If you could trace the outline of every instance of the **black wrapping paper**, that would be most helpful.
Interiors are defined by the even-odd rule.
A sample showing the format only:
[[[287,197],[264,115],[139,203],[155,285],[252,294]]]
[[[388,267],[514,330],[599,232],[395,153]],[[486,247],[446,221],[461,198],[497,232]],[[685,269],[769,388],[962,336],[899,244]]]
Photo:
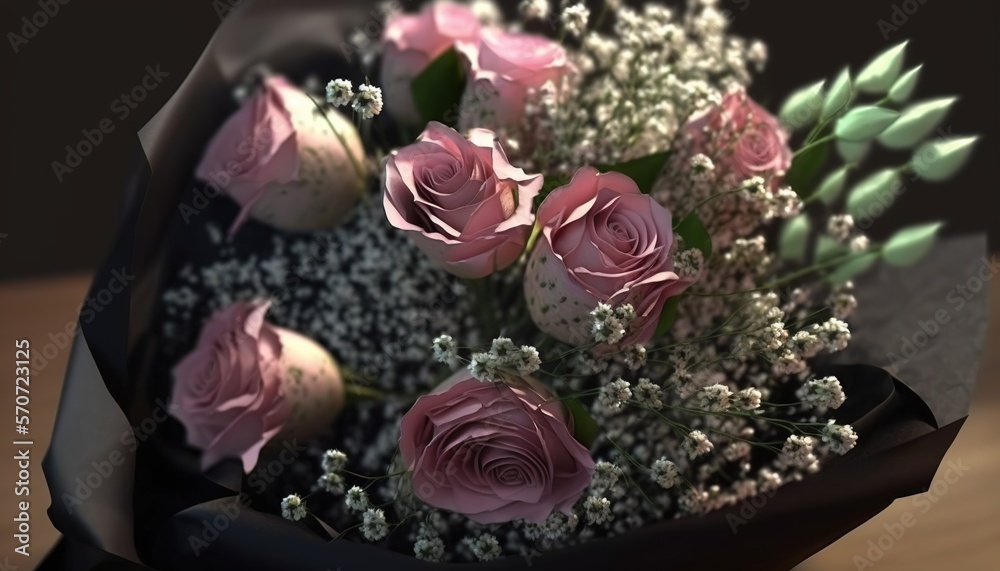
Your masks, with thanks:
[[[330,541],[315,529],[254,510],[240,495],[239,470],[227,465],[207,476],[163,445],[162,408],[148,384],[150,325],[167,249],[165,233],[205,143],[232,108],[231,86],[248,68],[262,62],[291,76],[313,68],[334,74],[347,67],[341,48],[346,32],[378,22],[368,7],[339,2],[298,0],[279,3],[247,2],[230,14],[178,92],[140,134],[147,164],[137,157],[128,206],[114,248],[94,284],[106,283],[112,272],[124,270],[135,277],[126,293],[116,297],[95,320],[81,325],[70,362],[51,447],[43,465],[53,501],[48,515],[66,537],[44,566],[50,569],[331,569],[427,569],[441,566],[351,541]],[[830,365],[830,372],[840,378],[849,397],[836,416],[839,422],[853,424],[861,437],[857,448],[806,480],[783,487],[773,495],[705,515],[661,522],[622,536],[546,553],[531,551],[489,563],[447,565],[452,568],[513,569],[593,569],[644,565],[682,569],[789,569],[885,508],[896,498],[925,491],[964,418],[978,360],[982,331],[975,319],[986,314],[984,295],[966,305],[959,319],[933,339],[935,346],[962,348],[961,369],[950,367],[948,359],[925,359],[916,371],[900,370],[931,405],[883,369],[866,365]],[[983,253],[983,241],[968,240],[942,244],[934,254],[895,283],[881,272],[858,284],[863,306],[851,329],[873,332],[851,346],[868,343],[864,361],[884,366],[891,336],[886,323],[902,321],[904,330],[913,310],[944,301],[953,282],[967,278],[949,259],[974,263]],[[124,460],[94,487],[86,481],[94,466],[118,451]],[[924,284],[907,288],[910,299],[893,294],[904,284]],[[935,390],[942,378],[955,390]],[[932,409],[949,423],[940,428]],[[865,307],[874,307],[877,314],[866,319]]]

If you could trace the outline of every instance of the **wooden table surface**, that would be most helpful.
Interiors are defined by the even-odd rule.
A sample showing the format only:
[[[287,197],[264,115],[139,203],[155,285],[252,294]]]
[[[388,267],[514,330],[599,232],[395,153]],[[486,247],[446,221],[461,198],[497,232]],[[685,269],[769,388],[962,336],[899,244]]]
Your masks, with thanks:
[[[800,571],[834,571],[856,569],[877,569],[881,571],[955,570],[962,571],[1000,569],[1000,463],[1000,352],[992,350],[1000,346],[1000,283],[992,283],[991,318],[987,354],[982,367],[970,418],[946,456],[930,493],[897,500],[893,506],[799,566]],[[16,502],[25,498],[13,495],[17,469],[11,458],[16,452],[10,440],[5,441],[0,464],[0,530],[0,569],[4,569],[4,557],[20,569],[33,569],[59,537],[44,513],[50,501],[43,479],[40,462],[50,439],[69,349],[62,349],[42,371],[32,373],[31,394],[31,440],[30,518],[31,530],[30,559],[13,553]],[[76,320],[76,313],[89,285],[89,274],[0,284],[0,344],[13,346],[13,339],[31,338],[34,346]],[[948,472],[949,461],[970,467],[958,480]],[[13,409],[13,388],[2,390],[4,412]],[[914,518],[898,539],[887,534],[897,532],[908,511]],[[779,538],[774,547],[781,548]]]

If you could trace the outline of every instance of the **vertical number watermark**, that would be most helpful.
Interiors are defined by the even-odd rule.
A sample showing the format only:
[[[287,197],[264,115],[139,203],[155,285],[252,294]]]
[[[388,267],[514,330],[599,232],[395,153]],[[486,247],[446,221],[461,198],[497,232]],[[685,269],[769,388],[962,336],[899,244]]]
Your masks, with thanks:
[[[30,556],[30,514],[31,448],[33,441],[29,439],[30,428],[30,387],[31,377],[30,362],[31,354],[30,341],[26,339],[15,340],[14,357],[14,433],[13,444],[16,452],[13,457],[17,470],[13,489],[15,501],[15,515],[13,519],[15,526],[15,552],[23,556]]]

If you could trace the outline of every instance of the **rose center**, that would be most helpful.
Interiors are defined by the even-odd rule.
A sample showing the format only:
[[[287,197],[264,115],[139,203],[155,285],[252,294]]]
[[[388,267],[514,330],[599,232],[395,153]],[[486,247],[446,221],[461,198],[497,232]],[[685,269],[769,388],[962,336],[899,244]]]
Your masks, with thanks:
[[[501,470],[497,477],[499,482],[505,485],[518,485],[524,483],[524,477],[521,471],[514,467],[508,467]]]

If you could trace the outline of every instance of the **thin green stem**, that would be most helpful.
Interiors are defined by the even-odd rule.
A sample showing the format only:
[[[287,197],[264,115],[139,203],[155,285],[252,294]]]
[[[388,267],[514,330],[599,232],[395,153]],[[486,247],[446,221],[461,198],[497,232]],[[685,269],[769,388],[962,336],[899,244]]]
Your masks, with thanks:
[[[326,122],[333,133],[337,138],[343,147],[345,152],[349,158],[358,176],[362,179],[366,177],[366,173],[358,159],[354,155],[347,143],[338,129],[333,124],[320,102],[311,96],[313,95],[308,95],[316,108],[317,112],[321,115]]]
[[[835,134],[830,134],[805,145],[796,151],[793,155],[793,160],[805,152],[836,138]]]

